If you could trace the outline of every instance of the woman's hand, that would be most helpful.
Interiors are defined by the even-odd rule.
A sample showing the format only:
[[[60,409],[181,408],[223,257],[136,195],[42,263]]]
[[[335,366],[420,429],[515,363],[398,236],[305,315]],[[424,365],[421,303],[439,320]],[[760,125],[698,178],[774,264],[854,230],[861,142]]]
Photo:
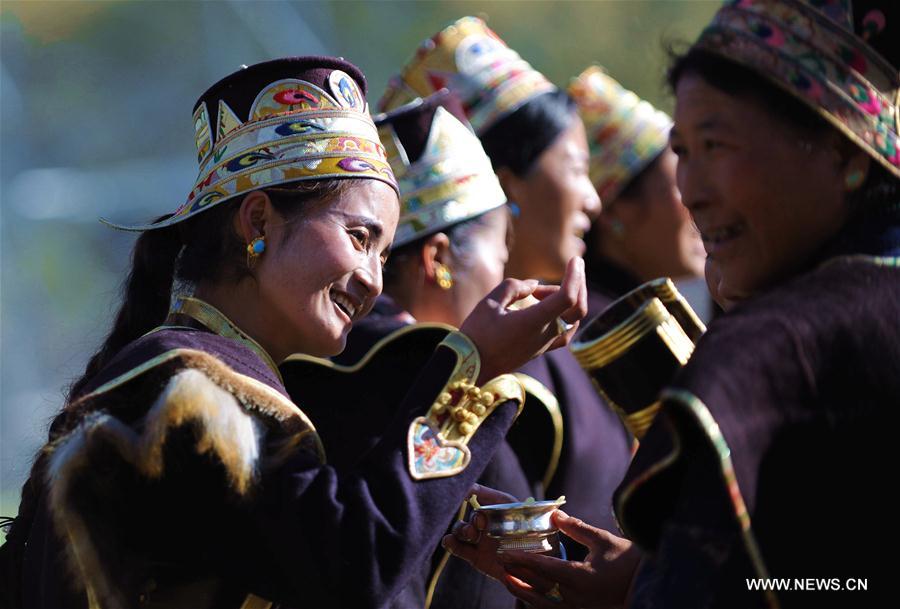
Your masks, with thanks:
[[[557,609],[563,607],[617,607],[624,606],[633,575],[641,557],[639,549],[627,540],[586,524],[558,510],[551,516],[560,530],[590,550],[584,562],[570,562],[547,556],[522,552],[506,552],[496,555],[497,541],[481,534],[486,524],[478,517],[470,524],[458,523],[452,534],[445,537],[443,543],[450,552],[467,561],[484,574],[502,582],[513,595],[532,606],[547,609]]]
[[[498,559],[497,548],[500,542],[482,533],[487,525],[484,515],[476,513],[471,522],[460,521],[455,524],[451,534],[445,536],[441,544],[453,554],[464,559],[479,571],[492,578],[502,581],[506,574],[503,564]],[[476,497],[481,506],[515,502],[520,501],[507,493],[477,484],[473,484],[471,491]]]
[[[587,314],[587,295],[583,260],[576,257],[569,261],[561,286],[542,286],[535,280],[506,279],[480,302],[459,328],[477,347],[481,360],[481,374],[477,382],[480,385],[498,375],[516,370],[532,358],[546,351],[567,345],[577,330],[578,322]],[[508,310],[509,305],[530,295],[535,296],[540,302],[524,309]],[[565,333],[558,334],[557,317],[572,325]]]

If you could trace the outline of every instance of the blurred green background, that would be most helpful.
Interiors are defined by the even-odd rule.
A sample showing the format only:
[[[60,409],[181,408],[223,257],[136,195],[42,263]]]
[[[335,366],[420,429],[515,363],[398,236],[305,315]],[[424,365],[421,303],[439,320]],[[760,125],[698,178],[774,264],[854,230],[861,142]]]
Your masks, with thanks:
[[[197,173],[190,113],[195,100],[210,84],[242,65],[286,55],[323,54],[340,55],[359,65],[368,76],[370,103],[374,106],[388,79],[411,55],[420,42],[464,14],[481,15],[507,43],[557,84],[564,85],[591,62],[600,62],[627,87],[669,112],[672,104],[662,85],[666,42],[693,39],[719,6],[717,0],[654,0],[426,2],[276,1],[13,1],[0,2],[0,515],[16,514],[19,490],[53,413],[60,408],[66,385],[76,378],[111,323],[134,237],[103,227],[98,216],[130,224],[176,209],[190,190]]]

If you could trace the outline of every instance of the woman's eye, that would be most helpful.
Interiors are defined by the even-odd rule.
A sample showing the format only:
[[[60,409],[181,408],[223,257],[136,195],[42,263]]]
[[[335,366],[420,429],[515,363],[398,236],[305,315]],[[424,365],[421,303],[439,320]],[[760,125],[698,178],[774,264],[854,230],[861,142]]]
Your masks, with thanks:
[[[721,145],[718,141],[710,140],[704,140],[704,148],[706,151],[713,150],[720,147]]]
[[[361,230],[352,230],[348,231],[350,235],[359,246],[364,248],[367,246],[368,238],[368,232]]]

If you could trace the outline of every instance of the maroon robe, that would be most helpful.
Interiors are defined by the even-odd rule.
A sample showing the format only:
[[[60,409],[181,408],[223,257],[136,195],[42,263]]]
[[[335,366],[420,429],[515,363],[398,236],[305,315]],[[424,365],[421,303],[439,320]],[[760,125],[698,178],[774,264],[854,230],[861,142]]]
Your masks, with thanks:
[[[438,347],[417,379],[412,379],[381,441],[372,448],[370,457],[351,472],[339,472],[323,462],[317,435],[297,408],[287,399],[284,387],[256,354],[241,343],[201,330],[172,328],[152,333],[127,346],[98,376],[89,389],[100,392],[84,397],[55,443],[36,518],[27,535],[24,569],[24,606],[53,609],[85,606],[85,593],[75,591],[63,556],[71,550],[98,561],[83,561],[98,582],[110,584],[124,605],[238,607],[249,592],[287,607],[384,607],[403,590],[440,538],[474,480],[482,473],[516,415],[516,401],[505,401],[484,421],[470,442],[471,462],[461,474],[416,482],[407,470],[407,431],[412,420],[426,412],[456,367],[456,356],[447,347]],[[142,454],[132,438],[152,435],[154,429],[166,431],[152,453]],[[83,544],[63,543],[53,522],[65,524]],[[149,415],[162,402],[170,419],[161,429]],[[52,502],[48,490],[66,489]],[[191,415],[179,420],[180,408]],[[101,386],[116,378],[114,386]]]

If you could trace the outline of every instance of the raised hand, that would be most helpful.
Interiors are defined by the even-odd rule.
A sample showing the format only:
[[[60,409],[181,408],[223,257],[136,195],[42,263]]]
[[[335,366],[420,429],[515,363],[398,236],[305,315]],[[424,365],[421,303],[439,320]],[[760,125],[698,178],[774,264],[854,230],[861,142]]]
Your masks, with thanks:
[[[498,375],[516,370],[536,355],[568,344],[577,329],[578,323],[587,313],[587,295],[584,272],[584,264],[582,258],[573,258],[569,263],[561,286],[542,286],[535,280],[506,279],[480,302],[462,324],[460,331],[470,338],[478,349],[481,358],[482,368],[478,385]],[[535,296],[540,302],[524,309],[510,310],[509,305],[530,295]],[[557,317],[573,326],[559,335]]]

